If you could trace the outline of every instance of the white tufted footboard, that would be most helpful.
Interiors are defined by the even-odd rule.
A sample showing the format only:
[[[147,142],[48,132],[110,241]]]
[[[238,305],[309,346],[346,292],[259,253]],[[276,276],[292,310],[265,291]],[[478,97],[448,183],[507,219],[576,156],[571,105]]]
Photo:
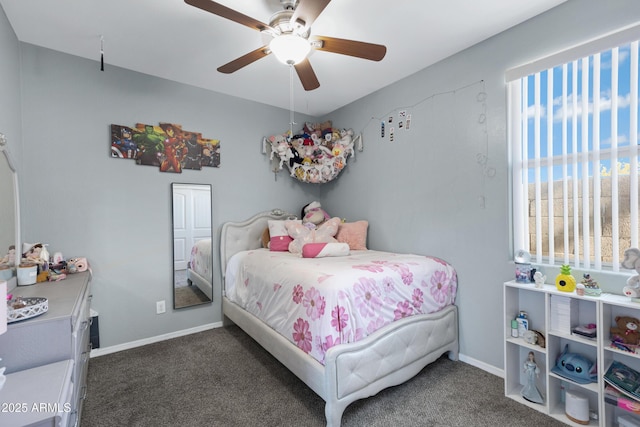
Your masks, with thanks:
[[[234,322],[306,384],[326,402],[325,414],[328,427],[340,427],[342,415],[347,406],[354,401],[374,395],[385,388],[403,383],[417,374],[427,365],[448,351],[450,360],[458,360],[458,333],[457,306],[450,306],[437,313],[412,316],[393,323],[360,341],[333,347],[326,352],[325,367],[254,316],[223,297],[223,312],[228,319]]]
[[[361,341],[351,344],[333,347],[327,351],[325,362],[325,397],[326,405],[325,412],[328,427],[339,427],[342,415],[348,405],[356,400],[374,395],[385,388],[403,383],[414,376],[427,365],[431,363],[447,352],[452,360],[458,360],[458,334],[457,307],[450,306],[437,313],[409,317],[387,326]]]

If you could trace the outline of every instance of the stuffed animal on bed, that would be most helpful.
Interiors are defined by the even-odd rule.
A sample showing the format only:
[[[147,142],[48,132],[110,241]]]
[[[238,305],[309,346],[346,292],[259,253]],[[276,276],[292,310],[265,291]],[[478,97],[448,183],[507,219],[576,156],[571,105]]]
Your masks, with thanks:
[[[289,252],[296,254],[302,254],[303,245],[310,243],[339,243],[334,237],[338,230],[341,220],[340,218],[334,217],[322,223],[319,227],[311,229],[302,223],[291,221],[286,221],[285,224],[287,231],[290,237],[294,239],[289,244]]]
[[[328,213],[321,208],[321,203],[314,201],[303,207],[301,212],[302,224],[312,224],[316,226],[320,226],[323,223],[331,218]]]

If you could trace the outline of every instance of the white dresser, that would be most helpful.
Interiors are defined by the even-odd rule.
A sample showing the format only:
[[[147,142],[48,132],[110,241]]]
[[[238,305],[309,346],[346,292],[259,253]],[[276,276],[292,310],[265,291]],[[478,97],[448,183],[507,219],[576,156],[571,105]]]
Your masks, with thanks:
[[[0,392],[0,424],[4,427],[41,427],[48,426],[52,427],[73,425],[74,414],[71,403],[72,399],[73,387],[72,377],[74,364],[72,360],[67,360],[12,373],[8,375],[4,388]]]
[[[91,276],[89,271],[70,275],[65,280],[15,288],[12,292],[14,296],[33,297],[43,297],[48,299],[48,312],[35,318],[9,324],[7,332],[0,336],[0,366],[6,366],[7,381],[0,394],[0,425],[6,425],[3,420],[9,420],[9,413],[12,426],[31,425],[39,408],[55,410],[45,423],[36,425],[67,426],[79,425],[83,400],[86,393],[86,379],[90,349],[90,326]],[[49,389],[51,394],[41,402],[32,402],[35,390],[42,392]],[[62,381],[59,388],[46,385]],[[16,412],[28,406],[29,412]],[[29,378],[25,385],[25,378]]]

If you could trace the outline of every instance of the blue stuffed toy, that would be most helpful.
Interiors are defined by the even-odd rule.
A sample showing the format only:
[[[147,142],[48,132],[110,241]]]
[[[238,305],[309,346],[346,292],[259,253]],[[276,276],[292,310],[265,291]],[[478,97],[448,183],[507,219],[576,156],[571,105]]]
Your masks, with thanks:
[[[564,349],[564,350],[557,359],[555,367],[551,371],[551,372],[580,384],[585,384],[593,382],[597,382],[597,368],[594,363],[582,355],[575,353],[569,353],[567,344]]]

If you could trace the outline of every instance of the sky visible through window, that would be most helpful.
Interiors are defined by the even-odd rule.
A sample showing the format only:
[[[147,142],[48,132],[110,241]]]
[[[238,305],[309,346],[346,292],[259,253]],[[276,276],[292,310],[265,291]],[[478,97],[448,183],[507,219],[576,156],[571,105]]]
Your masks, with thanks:
[[[547,142],[548,126],[548,82],[550,73],[553,79],[553,89],[552,154],[555,158],[553,169],[553,181],[563,179],[561,160],[564,145],[571,165],[573,153],[583,153],[583,97],[588,96],[587,133],[588,151],[594,151],[593,117],[594,111],[594,97],[599,96],[599,143],[600,161],[596,164],[590,161],[588,165],[589,176],[593,176],[595,170],[602,176],[611,175],[611,160],[609,156],[614,139],[612,134],[613,122],[617,121],[617,148],[629,147],[632,132],[638,133],[638,129],[630,130],[631,74],[631,44],[618,47],[617,60],[618,89],[614,94],[612,88],[612,62],[615,57],[612,49],[600,53],[599,78],[600,86],[598,94],[594,94],[594,68],[598,68],[594,56],[588,58],[588,93],[583,93],[583,60],[566,63],[566,76],[563,77],[563,65],[540,73],[539,107],[539,156],[545,163],[549,150]],[[535,76],[531,75],[527,77],[527,125],[526,134],[528,142],[526,151],[529,159],[535,158],[536,100],[536,91]],[[617,167],[619,175],[629,174],[629,158],[622,154],[618,158]],[[567,167],[568,177],[576,176],[581,180],[583,171],[582,158],[578,156],[576,168]],[[539,179],[545,183],[548,179],[547,170],[543,165]],[[535,182],[534,169],[530,163],[528,181]],[[612,116],[613,99],[617,99],[617,117]],[[563,141],[563,128],[567,138]],[[563,122],[563,116],[566,112],[566,121]],[[562,96],[565,85],[566,95]]]

